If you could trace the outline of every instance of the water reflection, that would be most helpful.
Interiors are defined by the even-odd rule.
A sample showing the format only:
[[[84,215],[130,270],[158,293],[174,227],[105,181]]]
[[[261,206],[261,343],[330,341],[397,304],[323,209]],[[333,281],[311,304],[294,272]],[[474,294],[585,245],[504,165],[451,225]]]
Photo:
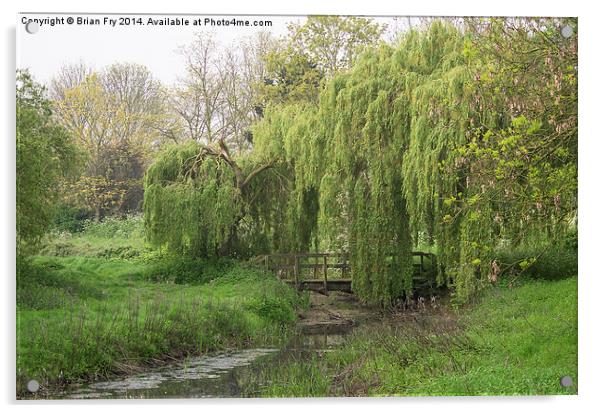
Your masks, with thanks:
[[[62,397],[69,398],[183,398],[208,397],[234,397],[240,395],[240,389],[239,378],[243,376],[244,368],[261,358],[280,351],[277,349],[248,349],[232,353],[192,358],[151,371],[110,381],[92,383],[71,392],[64,393]]]
[[[249,349],[216,355],[191,358],[147,372],[114,380],[91,383],[57,394],[54,398],[84,399],[113,398],[190,398],[213,397],[244,397],[250,395],[244,389],[254,389],[253,393],[263,385],[259,381],[263,371],[292,359],[298,359],[325,352],[341,345],[344,341],[344,334],[298,334],[284,349],[265,348]]]

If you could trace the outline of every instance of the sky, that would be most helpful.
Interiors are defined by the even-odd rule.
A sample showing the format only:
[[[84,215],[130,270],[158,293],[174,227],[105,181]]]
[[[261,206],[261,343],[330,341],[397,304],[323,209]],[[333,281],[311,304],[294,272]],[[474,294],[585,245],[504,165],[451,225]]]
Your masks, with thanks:
[[[218,40],[225,45],[233,43],[237,38],[249,36],[261,30],[269,30],[275,36],[286,35],[288,22],[303,23],[305,16],[223,16],[177,15],[135,15],[35,14],[27,13],[17,15],[17,68],[28,68],[36,80],[47,84],[64,65],[82,62],[96,70],[117,62],[126,62],[144,64],[164,85],[171,85],[186,73],[183,58],[178,52],[179,47],[189,44],[195,33],[202,31],[213,32]],[[160,20],[166,18],[185,18],[191,23],[200,18],[203,24],[199,26],[163,26],[147,24],[149,18]],[[251,27],[216,26],[204,25],[206,18],[211,18],[215,21],[234,18],[250,20]],[[27,33],[25,21],[36,18],[39,22],[39,30],[33,34]],[[128,17],[142,20],[145,25],[121,25],[112,23]],[[77,16],[100,20],[101,25],[77,24]],[[399,25],[399,21],[383,17],[374,19],[381,23],[388,23],[391,27]],[[253,22],[267,20],[273,21],[271,27],[254,27]],[[62,24],[49,25],[52,18],[62,20]],[[67,24],[69,16],[76,21],[72,24]]]

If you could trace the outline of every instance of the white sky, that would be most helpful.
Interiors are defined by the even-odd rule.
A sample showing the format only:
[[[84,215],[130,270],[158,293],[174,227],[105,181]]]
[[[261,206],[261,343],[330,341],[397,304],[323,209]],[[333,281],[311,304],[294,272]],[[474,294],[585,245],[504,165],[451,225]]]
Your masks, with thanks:
[[[36,80],[45,83],[49,82],[63,65],[82,62],[96,69],[118,62],[127,62],[143,64],[152,72],[155,77],[167,85],[172,84],[177,78],[186,75],[182,56],[176,52],[179,47],[190,43],[194,33],[201,31],[214,32],[221,44],[229,44],[238,38],[248,36],[262,30],[268,30],[277,36],[286,35],[288,22],[301,22],[306,18],[299,16],[181,16],[135,15],[35,14],[19,14],[17,24],[17,68],[28,68]],[[170,17],[186,17],[190,20],[207,17],[215,19],[230,18],[253,20],[272,20],[272,27],[238,27],[174,26],[136,26],[84,25],[68,24],[51,26],[42,24],[36,34],[28,34],[22,21],[23,17],[30,18],[62,17],[66,20],[70,16],[74,18],[78,16],[96,18],[104,22],[104,17],[115,19],[122,17],[132,17],[141,18],[146,22],[149,17],[157,18]],[[400,22],[395,22],[390,18],[375,18],[379,22],[398,26]]]

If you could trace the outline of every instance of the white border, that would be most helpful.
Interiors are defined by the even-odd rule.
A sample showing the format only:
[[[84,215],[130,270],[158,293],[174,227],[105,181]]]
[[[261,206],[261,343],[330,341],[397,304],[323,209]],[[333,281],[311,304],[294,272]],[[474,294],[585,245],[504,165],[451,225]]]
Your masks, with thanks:
[[[198,411],[230,410],[248,413],[272,411],[303,412],[317,409],[363,411],[371,408],[394,411],[417,411],[431,410],[467,413],[474,411],[502,412],[527,409],[535,411],[581,411],[600,404],[601,351],[599,325],[602,265],[599,261],[601,228],[600,177],[600,157],[602,153],[600,142],[600,72],[601,22],[592,2],[556,1],[527,2],[523,0],[508,0],[493,2],[460,0],[448,1],[393,2],[385,0],[303,1],[288,3],[281,0],[198,2],[179,0],[160,1],[150,0],[137,4],[120,0],[105,0],[94,3],[71,0],[1,2],[3,50],[1,115],[2,119],[1,152],[2,235],[2,309],[4,321],[2,330],[1,353],[4,359],[0,384],[3,402],[11,409],[17,404],[22,408],[62,412],[70,409],[100,411],[138,407],[151,411],[163,412],[167,406],[177,404],[177,408]],[[14,295],[14,220],[15,190],[14,150],[15,118],[14,108],[15,28],[17,12],[48,12],[192,13],[241,14],[342,14],[375,15],[483,15],[579,16],[579,128],[579,225],[580,229],[579,334],[579,396],[511,398],[507,397],[415,398],[390,399],[228,400],[124,402],[36,403],[14,401],[14,350],[15,346]]]

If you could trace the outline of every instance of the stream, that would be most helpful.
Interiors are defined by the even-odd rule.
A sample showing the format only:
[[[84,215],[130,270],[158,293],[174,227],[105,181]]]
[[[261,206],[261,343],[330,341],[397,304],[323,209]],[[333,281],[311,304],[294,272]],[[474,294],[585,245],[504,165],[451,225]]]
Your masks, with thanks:
[[[345,339],[345,334],[338,332],[334,334],[306,334],[300,333],[294,336],[290,343],[283,348],[258,348],[238,350],[207,356],[193,357],[142,373],[118,378],[114,380],[94,382],[71,386],[59,393],[52,395],[51,398],[68,399],[130,399],[188,398],[229,397],[252,397],[265,383],[258,382],[261,371],[291,360],[310,356],[316,353],[328,351],[341,345]]]

